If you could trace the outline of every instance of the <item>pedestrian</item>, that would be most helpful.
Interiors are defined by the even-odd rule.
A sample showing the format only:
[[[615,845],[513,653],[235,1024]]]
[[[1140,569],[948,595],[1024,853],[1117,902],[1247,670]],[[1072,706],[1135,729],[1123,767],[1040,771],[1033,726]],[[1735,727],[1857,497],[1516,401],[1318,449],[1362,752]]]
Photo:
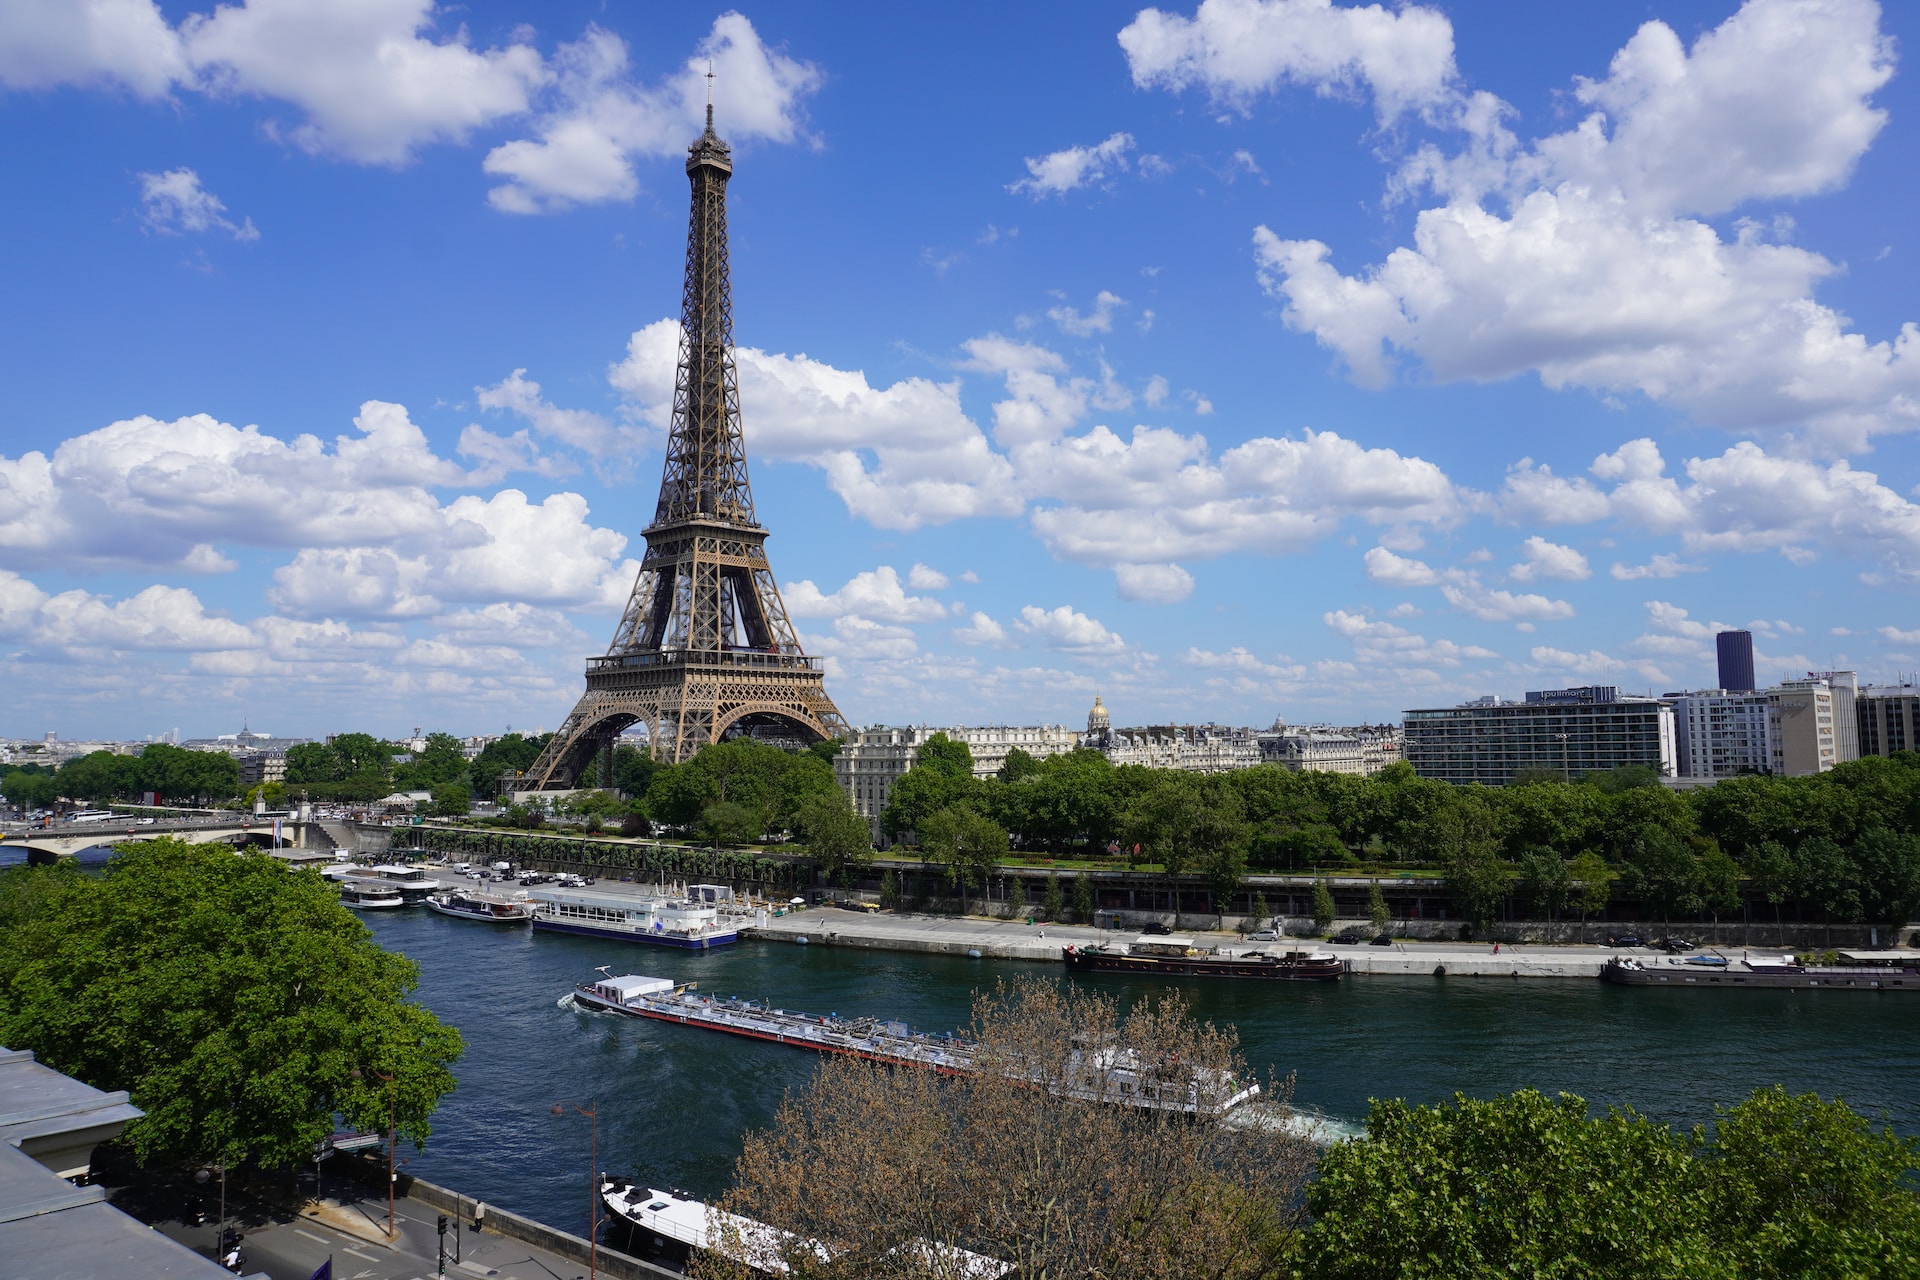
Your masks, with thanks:
[[[1496,941],[1493,944],[1493,954],[1497,956],[1500,950],[1500,943]]]

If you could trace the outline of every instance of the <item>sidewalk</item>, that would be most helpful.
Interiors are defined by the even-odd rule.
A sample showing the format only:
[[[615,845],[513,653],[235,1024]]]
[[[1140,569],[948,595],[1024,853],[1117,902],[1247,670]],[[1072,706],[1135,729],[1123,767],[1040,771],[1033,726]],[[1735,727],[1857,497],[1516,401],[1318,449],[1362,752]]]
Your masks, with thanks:
[[[1074,925],[1028,925],[1025,921],[909,914],[871,914],[818,906],[747,929],[749,937],[793,943],[1059,963],[1063,945],[1105,941],[1130,941],[1136,934]],[[1407,941],[1388,946],[1331,946],[1318,940],[1289,938],[1277,943],[1253,944],[1236,934],[1182,929],[1202,946],[1234,951],[1320,945],[1348,960],[1354,974],[1432,975],[1442,966],[1447,976],[1497,976],[1595,979],[1613,951],[1596,946],[1546,946],[1502,944],[1497,955],[1490,944]]]

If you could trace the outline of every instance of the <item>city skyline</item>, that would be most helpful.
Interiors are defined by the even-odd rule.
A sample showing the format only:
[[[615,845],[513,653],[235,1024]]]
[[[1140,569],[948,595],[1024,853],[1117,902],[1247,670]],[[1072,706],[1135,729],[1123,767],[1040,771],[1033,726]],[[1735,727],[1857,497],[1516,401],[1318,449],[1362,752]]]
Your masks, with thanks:
[[[626,599],[658,481],[684,245],[683,150],[698,132],[711,61],[717,128],[736,148],[732,219],[743,420],[757,503],[801,638],[853,723],[1077,723],[1098,691],[1129,724],[1396,721],[1405,708],[1596,682],[1652,692],[1715,685],[1714,630],[1752,630],[1757,681],[1845,667],[1876,683],[1920,665],[1914,244],[1917,94],[1900,72],[1920,15],[1856,0],[1651,3],[1624,13],[1479,14],[1466,7],[1243,0],[1114,13],[743,10],[609,15],[592,6],[479,5],[437,17],[419,0],[334,9],[256,0],[194,23],[190,5],[159,5],[138,42],[101,39],[78,9],[0,12],[0,103],[25,199],[0,210],[15,308],[0,347],[14,395],[0,415],[0,737],[210,735],[250,717],[290,736],[422,723],[469,735],[560,723]]]

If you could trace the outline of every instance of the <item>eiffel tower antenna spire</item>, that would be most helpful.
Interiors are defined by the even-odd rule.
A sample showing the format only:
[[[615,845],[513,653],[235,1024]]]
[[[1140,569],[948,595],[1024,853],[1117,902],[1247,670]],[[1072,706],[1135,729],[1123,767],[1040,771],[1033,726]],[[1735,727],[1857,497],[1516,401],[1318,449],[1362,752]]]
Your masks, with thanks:
[[[725,192],[733,170],[729,145],[714,132],[709,101],[706,130],[687,150],[691,198],[675,391],[661,485],[640,571],[607,654],[588,661],[586,693],[514,790],[548,790],[575,787],[597,753],[603,755],[602,786],[610,783],[612,743],[629,726],[644,724],[654,758],[678,763],[722,737],[744,733],[798,747],[851,732],[824,689],[820,664],[801,650],[764,550],[768,531],[756,522],[741,424],[734,345]]]

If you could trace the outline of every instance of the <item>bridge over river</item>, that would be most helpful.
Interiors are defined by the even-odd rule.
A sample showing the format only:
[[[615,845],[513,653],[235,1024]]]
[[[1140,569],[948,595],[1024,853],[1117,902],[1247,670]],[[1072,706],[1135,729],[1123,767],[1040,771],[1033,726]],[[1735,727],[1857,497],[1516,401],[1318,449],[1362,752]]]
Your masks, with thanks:
[[[235,846],[272,844],[275,819],[258,815],[232,814],[186,818],[162,818],[144,822],[131,818],[35,827],[11,823],[0,829],[0,851],[26,849],[29,863],[50,863],[91,848],[136,842],[167,836],[193,843],[222,843]],[[392,829],[331,819],[303,821],[284,817],[280,821],[280,848],[316,851],[341,849],[354,853],[384,852]]]

